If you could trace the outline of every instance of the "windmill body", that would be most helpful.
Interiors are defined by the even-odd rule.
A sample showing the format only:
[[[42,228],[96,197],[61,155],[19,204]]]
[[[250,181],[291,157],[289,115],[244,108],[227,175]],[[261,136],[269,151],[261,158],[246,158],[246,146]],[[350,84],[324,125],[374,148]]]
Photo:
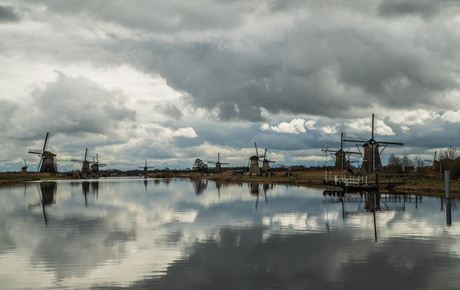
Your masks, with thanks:
[[[215,164],[215,168],[216,168],[215,170],[216,174],[220,174],[221,172],[221,165],[227,165],[230,163],[221,163],[220,160],[220,153],[218,153],[218,157],[217,162],[213,162],[211,161],[207,163],[210,163]]]
[[[153,167],[149,167],[147,164],[147,160],[145,160],[145,166],[141,167],[138,167],[143,169],[143,175],[144,175],[146,176],[148,172],[148,170],[151,168],[155,168]]]
[[[263,156],[262,165],[262,172],[266,172],[270,171],[270,163],[274,163],[276,161],[267,160],[266,158],[267,148],[265,148],[265,151]]]
[[[255,142],[255,145],[256,155],[251,156],[249,159],[249,174],[251,175],[256,174],[254,175],[258,175],[261,173],[261,169],[259,165],[259,161],[260,155],[259,157],[257,146]]]
[[[364,143],[363,146],[364,155],[363,160],[360,171],[363,173],[371,173],[381,171],[382,167],[380,156],[384,149],[389,145],[404,145],[404,143],[396,142],[392,142],[376,141],[374,138],[374,114],[372,114],[372,134],[370,139],[366,141],[360,140],[342,140],[346,142],[360,143]],[[379,148],[382,146],[383,148],[380,152]]]
[[[100,167],[106,166],[106,164],[100,163],[98,159],[98,154],[96,154],[96,156],[95,160],[93,156],[93,161],[91,165],[91,172],[94,173],[98,173],[100,171]]]
[[[22,174],[23,173],[27,173],[27,168],[28,168],[26,160],[24,160],[24,165],[21,169]]]
[[[82,166],[81,172],[85,174],[89,174],[91,173],[90,162],[87,160],[88,148],[86,148],[84,158],[83,160],[78,160],[74,159],[70,160],[74,162],[79,162]]]
[[[47,132],[45,139],[44,145],[42,151],[29,151],[29,153],[39,155],[40,159],[40,161],[38,167],[38,171],[41,173],[50,173],[54,174],[57,173],[57,168],[55,160],[55,158],[57,155],[51,152],[46,150],[49,138],[49,133]]]
[[[353,154],[361,154],[360,152],[344,151],[343,148],[343,131],[341,134],[341,145],[339,150],[322,149],[322,151],[324,151],[334,153],[335,157],[335,169],[338,170],[346,170],[350,168],[350,156]]]

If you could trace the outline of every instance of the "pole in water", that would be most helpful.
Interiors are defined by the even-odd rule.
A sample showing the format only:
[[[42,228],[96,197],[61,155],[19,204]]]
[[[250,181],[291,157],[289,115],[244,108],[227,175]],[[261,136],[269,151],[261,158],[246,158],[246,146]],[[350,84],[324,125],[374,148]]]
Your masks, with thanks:
[[[446,198],[449,199],[450,199],[451,196],[450,191],[450,172],[449,170],[445,170],[445,182],[446,194]]]
[[[451,205],[450,182],[450,172],[449,170],[445,170],[445,178],[446,196],[447,200],[446,205],[446,222],[449,226],[452,224],[451,219]]]

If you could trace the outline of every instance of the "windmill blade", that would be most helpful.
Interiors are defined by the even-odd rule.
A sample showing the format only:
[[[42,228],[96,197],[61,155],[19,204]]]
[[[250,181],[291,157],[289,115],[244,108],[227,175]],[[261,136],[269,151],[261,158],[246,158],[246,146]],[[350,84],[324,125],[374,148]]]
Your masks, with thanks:
[[[402,145],[400,146],[404,145],[404,143],[396,142],[377,142],[378,144],[391,145]]]
[[[255,142],[256,157],[257,156],[259,156],[257,146]]]
[[[43,155],[40,159],[37,170],[37,172],[39,172],[43,161]]]
[[[265,159],[266,158],[267,148],[265,148],[264,154],[263,158]]]
[[[347,142],[360,143],[365,143],[369,141],[370,140],[356,140],[348,139],[344,139],[343,142]]]
[[[372,114],[372,139],[374,139],[374,114]]]
[[[343,132],[341,132],[341,143],[340,150],[343,150]]]
[[[43,148],[43,152],[47,150],[46,149],[49,137],[49,132],[47,132],[45,139],[44,145]]]
[[[82,163],[82,161],[81,160],[71,159],[72,162],[77,162]]]
[[[361,153],[359,152],[345,151],[343,151],[344,153],[349,154],[357,154],[361,155]]]
[[[88,149],[87,147],[85,153],[84,161],[87,161],[87,157]]]
[[[35,154],[39,154],[40,155],[44,152],[41,152],[29,150],[28,153]]]

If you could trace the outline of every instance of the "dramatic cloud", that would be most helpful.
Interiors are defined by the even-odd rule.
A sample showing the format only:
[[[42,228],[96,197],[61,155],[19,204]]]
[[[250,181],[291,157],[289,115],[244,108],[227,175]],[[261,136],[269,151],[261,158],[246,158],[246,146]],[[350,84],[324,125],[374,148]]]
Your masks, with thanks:
[[[177,4],[167,0],[151,1],[143,0],[128,4],[111,0],[67,2],[52,0],[39,1],[5,0],[0,7],[0,71],[2,75],[0,102],[2,149],[0,153],[3,168],[19,168],[27,148],[38,146],[48,130],[52,135],[54,147],[64,164],[67,157],[78,155],[88,146],[121,166],[129,167],[149,157],[166,166],[186,167],[203,152],[200,148],[211,146],[227,152],[237,165],[245,164],[254,141],[268,148],[291,164],[301,160],[314,160],[322,155],[319,150],[328,140],[333,147],[340,141],[339,132],[351,137],[368,138],[371,130],[370,115],[376,112],[375,133],[379,136],[387,136],[413,145],[407,154],[425,154],[428,149],[459,145],[460,139],[456,137],[460,94],[458,49],[460,45],[459,15],[460,7],[451,1],[379,0],[353,0],[341,3],[319,1],[222,1],[204,0]],[[316,148],[318,153],[306,151]]]

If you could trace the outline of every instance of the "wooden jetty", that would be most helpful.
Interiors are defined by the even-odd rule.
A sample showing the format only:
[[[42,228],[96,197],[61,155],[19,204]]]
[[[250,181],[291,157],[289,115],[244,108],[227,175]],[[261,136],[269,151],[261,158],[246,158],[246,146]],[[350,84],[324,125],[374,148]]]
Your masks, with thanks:
[[[337,175],[327,174],[326,171],[325,178],[322,184],[326,185],[326,191],[373,191],[378,190],[382,187],[389,188],[396,185],[404,184],[409,181],[419,179],[419,177],[415,174],[380,174],[376,173],[373,175]]]

